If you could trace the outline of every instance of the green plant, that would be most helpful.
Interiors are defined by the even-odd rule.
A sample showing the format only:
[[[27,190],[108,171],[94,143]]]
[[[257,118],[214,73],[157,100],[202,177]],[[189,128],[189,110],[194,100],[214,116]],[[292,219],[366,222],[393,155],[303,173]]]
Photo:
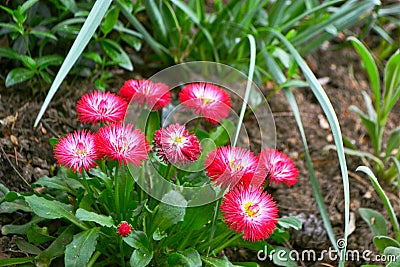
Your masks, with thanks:
[[[22,82],[29,80],[34,94],[39,91],[36,85],[38,82],[42,88],[42,81],[51,84],[51,71],[48,67],[61,65],[63,58],[59,55],[54,54],[50,55],[41,55],[38,57],[33,57],[31,50],[36,48],[36,44],[40,39],[46,39],[57,40],[56,36],[48,31],[46,26],[49,22],[49,19],[39,22],[35,21],[28,13],[33,6],[37,4],[38,0],[30,0],[19,6],[14,10],[2,5],[0,7],[3,10],[12,17],[13,22],[1,22],[0,26],[7,30],[2,34],[8,33],[11,37],[13,44],[13,48],[4,47],[0,47],[0,53],[2,56],[23,64],[23,66],[12,69],[6,76],[5,85],[9,87]],[[39,46],[39,50],[41,51],[46,42],[42,41]],[[36,22],[38,25],[31,25]]]
[[[391,56],[386,65],[383,78],[383,87],[381,91],[381,82],[378,68],[374,60],[372,55],[367,48],[361,41],[353,37],[348,37],[360,55],[370,81],[373,97],[373,101],[368,94],[364,92],[363,95],[367,109],[365,113],[357,107],[351,105],[350,109],[356,112],[359,116],[370,137],[373,147],[373,153],[359,151],[354,145],[347,149],[347,153],[350,155],[369,158],[373,163],[374,170],[381,179],[388,181],[393,181],[397,175],[396,167],[395,163],[390,164],[390,161],[398,161],[400,157],[400,153],[394,150],[400,146],[400,129],[394,129],[390,134],[386,145],[382,145],[382,138],[389,115],[400,96],[400,53],[397,52]],[[386,169],[384,164],[392,165]]]
[[[347,238],[349,215],[349,196],[347,172],[340,129],[333,109],[323,89],[300,55],[316,48],[323,42],[331,38],[344,29],[348,28],[368,17],[379,3],[375,1],[328,1],[322,4],[317,1],[295,1],[289,5],[287,1],[246,1],[244,7],[242,1],[232,1],[226,5],[219,1],[215,1],[214,12],[206,14],[204,1],[193,1],[185,2],[177,0],[171,3],[167,1],[141,1],[134,9],[127,8],[125,2],[115,1],[116,5],[132,26],[141,34],[143,39],[154,52],[151,58],[156,58],[161,66],[188,60],[209,60],[226,63],[246,72],[250,55],[245,41],[249,33],[255,37],[258,49],[255,69],[255,80],[259,82],[271,79],[276,80],[276,90],[284,89],[295,115],[305,148],[309,173],[320,211],[332,243],[336,247],[335,238],[315,175],[296,102],[289,88],[293,86],[310,86],[321,104],[332,128],[342,173],[345,199],[345,225],[344,238]],[[95,3],[91,13],[102,14],[97,17],[89,16],[54,81],[34,125],[38,123],[59,86],[89,41],[90,37],[101,22],[102,17],[111,3],[109,0]],[[136,17],[136,13],[143,10],[139,4],[143,3],[153,32],[149,32]],[[298,74],[298,65],[308,82],[301,81]],[[339,265],[345,264],[343,259]]]
[[[382,201],[387,213],[388,213],[395,237],[391,238],[388,234],[388,230],[385,217],[377,211],[366,208],[360,208],[359,212],[364,221],[368,224],[374,236],[373,241],[374,244],[384,256],[388,259],[388,263],[386,266],[390,267],[397,266],[400,262],[400,229],[398,220],[389,199],[382,188],[373,172],[366,166],[357,167],[357,171],[361,171],[368,175],[372,185]],[[367,265],[370,266],[378,266],[376,265]]]
[[[250,242],[241,239],[243,230],[238,233],[233,232],[227,227],[218,211],[221,203],[219,199],[227,188],[214,186],[202,167],[198,172],[192,170],[204,165],[209,155],[218,147],[236,146],[251,87],[251,80],[255,57],[254,40],[249,36],[252,53],[250,73],[241,114],[236,129],[232,122],[219,114],[211,118],[221,122],[220,126],[200,130],[198,123],[182,136],[165,138],[167,144],[172,141],[178,144],[190,138],[201,140],[202,150],[197,152],[196,159],[191,159],[187,169],[180,168],[158,154],[166,153],[160,143],[165,137],[160,133],[168,128],[160,128],[160,114],[149,104],[154,96],[147,96],[145,101],[132,95],[132,108],[139,106],[139,116],[134,126],[140,128],[125,135],[111,136],[125,127],[118,122],[126,115],[128,107],[123,98],[121,87],[120,96],[98,92],[91,94],[97,101],[86,101],[84,97],[77,103],[77,113],[82,123],[99,123],[100,128],[95,136],[88,131],[79,131],[87,137],[74,141],[71,134],[56,140],[50,140],[55,147],[55,155],[59,162],[68,168],[61,168],[56,177],[43,177],[31,186],[42,190],[21,194],[10,192],[1,185],[0,211],[10,213],[20,210],[32,214],[32,219],[25,225],[6,225],[2,227],[2,234],[16,234],[26,236],[28,241],[19,240],[16,245],[32,257],[0,259],[0,266],[33,262],[42,266],[49,266],[55,258],[64,257],[65,266],[127,265],[138,267],[150,265],[219,266],[232,265],[226,257],[217,258],[219,252],[227,247],[240,246],[256,250],[271,249],[277,251],[283,248],[268,244],[265,240],[266,231],[257,232],[261,237],[253,238],[259,242]],[[291,227],[299,230],[301,224],[297,218],[279,218],[278,225],[271,236],[277,242],[287,241],[290,235],[284,230]],[[273,204],[270,212],[267,206],[259,207],[257,203],[247,202],[244,206],[248,216],[256,216],[259,211],[268,212],[268,224],[276,225]],[[242,169],[249,167],[229,158],[233,174],[240,173],[238,177],[242,182]],[[233,189],[264,191],[261,186],[240,184]],[[156,194],[165,185],[154,177],[161,176],[162,181],[169,181],[166,194]],[[190,206],[190,201],[206,198],[210,193],[213,200]],[[48,225],[55,222],[59,223],[59,229],[50,233]],[[180,157],[189,157],[192,150],[181,152]],[[257,266],[255,263],[239,263],[235,266]],[[172,154],[186,145],[182,147],[167,147]],[[151,152],[147,147],[146,137],[153,144]],[[286,261],[283,266],[296,266],[292,261]],[[258,162],[245,162],[259,169]],[[94,137],[95,147],[88,145],[91,141],[89,137]],[[165,95],[163,107],[171,100]],[[230,109],[229,97],[224,107]],[[187,193],[187,188],[200,190]],[[107,110],[113,103],[117,103],[112,110]],[[264,177],[262,183],[264,187],[268,186]],[[199,143],[194,142],[193,147],[199,148]],[[142,179],[149,182],[143,187]],[[97,108],[95,113],[87,107]],[[152,166],[156,168],[154,172],[149,171]],[[178,190],[170,190],[182,185]],[[256,227],[264,222],[258,221]],[[244,233],[252,229],[245,228]],[[113,126],[115,130],[108,132]],[[234,223],[231,228],[238,227]],[[289,171],[294,171],[294,165]],[[179,124],[170,124],[174,127]]]

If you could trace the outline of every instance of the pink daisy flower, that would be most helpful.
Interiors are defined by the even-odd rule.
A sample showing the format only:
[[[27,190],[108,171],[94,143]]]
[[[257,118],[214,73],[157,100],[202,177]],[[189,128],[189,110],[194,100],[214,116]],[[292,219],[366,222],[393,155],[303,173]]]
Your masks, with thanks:
[[[120,162],[120,164],[130,162],[137,166],[142,165],[143,161],[147,159],[147,155],[149,148],[148,143],[143,132],[138,129],[132,129],[133,125],[130,124],[124,125],[117,123],[99,129],[99,130],[95,137],[95,143],[98,153],[101,155]]]
[[[59,142],[55,145],[54,150],[54,155],[58,163],[63,166],[71,169],[80,173],[82,173],[82,169],[89,170],[96,165],[95,159],[98,159],[97,152],[95,146],[94,135],[89,131],[84,130],[80,131],[76,131],[72,134],[70,133],[65,136],[60,138]]]
[[[182,88],[181,92],[179,94],[179,98],[181,103],[185,109],[189,110],[193,110],[195,114],[199,114],[212,123],[215,124],[228,116],[231,107],[230,98],[229,94],[219,87],[215,85],[207,83],[192,83],[194,84],[189,84]]]
[[[193,161],[196,161],[201,152],[200,143],[198,138],[194,135],[189,133],[184,125],[172,124],[167,127],[157,130],[154,135],[153,147],[157,154],[162,160],[168,164],[171,163],[176,164],[180,163],[187,164]]]
[[[258,158],[251,151],[241,148],[225,146],[226,147],[219,147],[210,152],[207,156],[205,160],[206,173],[216,184],[225,187],[234,186],[239,182],[247,188],[250,184],[254,187],[259,187],[264,183],[265,177],[265,172],[259,169]]]
[[[111,123],[123,120],[125,116],[127,109],[128,105],[122,98],[115,94],[109,92],[93,91],[88,94],[83,95],[81,99],[77,103],[76,107],[79,120],[84,123],[92,123],[94,124],[98,122],[107,123]]]
[[[299,174],[298,170],[295,165],[290,158],[286,155],[274,149],[266,149],[260,152],[260,164],[265,166],[267,174],[267,176],[270,180],[271,185],[273,181],[277,184],[283,183],[289,187],[297,183]]]
[[[270,235],[276,227],[278,214],[278,209],[271,195],[259,188],[250,188],[236,187],[226,193],[222,200],[221,209],[223,213],[222,215],[229,228],[240,233],[243,233],[243,238],[246,240],[257,241],[265,239]]]
[[[120,96],[124,98],[128,103],[132,100],[136,102],[140,105],[145,104],[147,109],[153,110],[157,110],[162,108],[166,106],[170,103],[171,99],[169,90],[168,86],[162,83],[154,83],[150,81],[146,80],[127,80],[123,85],[120,90]]]
[[[124,237],[128,236],[133,228],[132,226],[125,221],[122,221],[118,227],[117,230],[118,235],[119,235],[123,237]]]

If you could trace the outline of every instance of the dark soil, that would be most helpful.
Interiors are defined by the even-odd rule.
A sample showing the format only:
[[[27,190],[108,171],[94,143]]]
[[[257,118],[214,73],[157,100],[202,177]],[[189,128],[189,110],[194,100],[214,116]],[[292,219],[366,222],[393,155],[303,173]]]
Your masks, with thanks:
[[[1,142],[0,161],[0,182],[10,189],[21,192],[32,190],[25,182],[30,183],[45,175],[53,176],[56,168],[49,139],[72,131],[80,127],[76,117],[75,104],[82,94],[92,90],[92,85],[85,81],[72,87],[63,87],[55,97],[38,127],[33,129],[34,121],[44,100],[43,96],[32,97],[29,90],[22,88],[5,88],[0,85],[0,138]],[[292,233],[291,240],[284,245],[299,251],[306,249],[325,250],[331,246],[321,220],[308,176],[305,160],[304,150],[294,117],[283,92],[278,92],[269,102],[274,115],[277,131],[277,148],[286,153],[295,161],[301,173],[299,183],[289,189],[283,186],[274,186],[271,191],[279,206],[281,216],[297,215],[304,222],[303,229]],[[335,51],[329,46],[310,55],[306,58],[312,70],[321,81],[337,113],[343,134],[363,150],[372,150],[366,131],[357,116],[347,108],[352,105],[363,107],[362,90],[369,92],[368,81],[357,54],[350,48]],[[307,88],[293,90],[300,109],[317,178],[319,182],[337,239],[343,237],[344,205],[342,179],[335,151],[323,151],[325,146],[333,143],[333,138],[322,111],[311,91]],[[372,236],[366,223],[360,217],[357,210],[361,207],[373,208],[384,213],[383,205],[374,191],[367,177],[354,171],[358,166],[363,164],[358,158],[346,157],[350,176],[351,202],[351,220],[354,225],[347,248],[361,251],[368,249],[377,253],[372,244]],[[0,241],[0,257],[9,257],[12,253],[18,252],[13,236],[1,236]],[[0,216],[0,226],[18,220],[21,214],[4,215]],[[298,262],[303,266],[333,266],[337,264],[326,259],[317,263],[307,262]],[[399,124],[400,120],[395,114],[400,110],[395,111],[388,124],[389,130]],[[398,196],[390,192],[390,185],[385,185],[398,212]],[[240,250],[241,258],[254,260],[254,253]],[[118,76],[114,83],[114,88],[121,86],[124,79]],[[359,266],[362,262],[350,262],[345,266]],[[271,88],[266,84],[265,88],[266,94]],[[269,263],[260,262],[263,267]]]

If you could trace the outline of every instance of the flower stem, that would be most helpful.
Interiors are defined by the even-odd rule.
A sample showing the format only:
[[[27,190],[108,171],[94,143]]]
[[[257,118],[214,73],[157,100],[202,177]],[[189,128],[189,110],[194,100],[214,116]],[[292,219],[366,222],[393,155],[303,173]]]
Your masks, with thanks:
[[[221,203],[221,199],[219,199],[216,203],[215,208],[213,220],[212,224],[212,228],[209,240],[210,244],[207,251],[207,257],[208,257],[211,247],[211,242],[213,239],[215,234],[216,226],[217,216],[218,218],[219,207]]]
[[[101,254],[101,252],[97,251],[96,251],[91,258],[87,265],[87,267],[92,267],[98,258]]]
[[[119,179],[118,175],[119,167],[117,166],[115,170],[114,179],[115,193],[114,195],[115,199],[115,203],[117,215],[118,220],[121,220],[120,215],[121,215],[120,212],[119,189]]]
[[[237,234],[232,238],[228,238],[228,240],[224,243],[215,249],[213,251],[213,255],[216,255],[218,252],[227,247],[231,244],[236,240],[242,236],[243,235]]]
[[[122,237],[119,238],[119,242],[121,257],[121,266],[124,267],[125,267],[125,261],[123,247],[123,241]]]
[[[193,131],[195,134],[198,129],[200,125],[201,119],[201,117],[198,117],[194,128]]]

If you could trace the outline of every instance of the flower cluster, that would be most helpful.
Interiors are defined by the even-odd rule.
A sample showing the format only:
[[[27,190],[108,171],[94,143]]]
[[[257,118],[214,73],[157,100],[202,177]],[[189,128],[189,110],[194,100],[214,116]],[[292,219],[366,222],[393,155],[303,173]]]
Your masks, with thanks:
[[[96,160],[106,158],[117,161],[121,164],[130,162],[137,166],[141,165],[147,158],[147,154],[149,150],[149,145],[145,138],[145,134],[138,129],[133,129],[133,125],[129,124],[123,125],[121,122],[124,118],[127,111],[127,103],[118,95],[108,92],[94,91],[84,95],[77,103],[77,114],[82,123],[100,123],[105,124],[96,133],[86,130],[80,131],[76,131],[61,138],[54,148],[54,154],[58,163],[64,166],[80,173],[84,170],[88,171],[97,165]]]
[[[207,157],[205,161],[206,173],[216,184],[229,189],[228,193],[225,194],[221,208],[225,222],[231,229],[242,233],[245,240],[257,241],[268,237],[276,227],[278,214],[278,208],[270,195],[262,189],[268,178],[271,183],[281,184],[281,182],[289,186],[294,185],[297,181],[298,171],[293,162],[285,154],[273,149],[264,149],[257,157],[250,151],[242,148],[228,147],[219,147],[212,151]]]
[[[199,159],[201,152],[200,139],[192,132],[188,131],[185,125],[173,124],[155,131],[153,140],[147,140],[144,133],[130,124],[122,124],[130,102],[134,102],[146,109],[156,111],[168,105],[172,99],[167,85],[146,80],[127,80],[121,88],[119,95],[108,92],[93,91],[83,96],[77,103],[77,114],[82,123],[100,124],[100,128],[96,133],[86,130],[75,131],[62,137],[53,150],[58,163],[80,173],[84,170],[88,171],[97,165],[98,160],[105,159],[117,161],[121,165],[131,163],[136,166],[141,166],[147,159],[150,151],[155,153],[164,164],[187,165]],[[232,230],[242,233],[245,240],[257,241],[267,238],[273,231],[277,225],[278,210],[277,206],[271,195],[266,192],[264,188],[268,185],[282,183],[288,186],[293,186],[297,181],[299,173],[295,165],[288,156],[274,149],[264,149],[257,155],[247,149],[228,146],[224,146],[216,148],[207,155],[204,161],[205,172],[214,184],[228,190],[222,200],[221,208],[225,222]],[[231,106],[229,94],[216,85],[205,83],[194,83],[184,86],[179,94],[179,100],[184,110],[194,112],[213,124],[219,123],[229,115]],[[127,236],[131,230],[131,226],[124,221],[118,227],[118,235]],[[153,145],[150,150],[149,142]]]

